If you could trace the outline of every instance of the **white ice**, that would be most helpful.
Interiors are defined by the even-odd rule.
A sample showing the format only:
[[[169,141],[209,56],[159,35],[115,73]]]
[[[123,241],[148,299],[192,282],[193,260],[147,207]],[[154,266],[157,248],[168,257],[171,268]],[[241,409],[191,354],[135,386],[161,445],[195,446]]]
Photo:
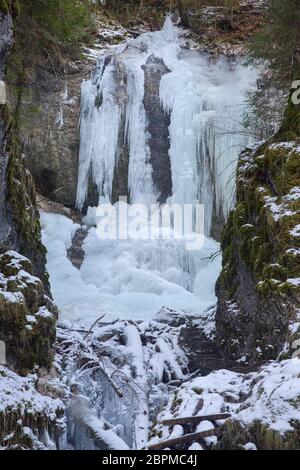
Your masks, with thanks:
[[[90,228],[84,244],[85,258],[80,270],[74,267],[67,257],[67,251],[71,243],[71,237],[79,227],[64,215],[41,213],[43,229],[43,241],[48,250],[47,264],[53,296],[61,312],[61,317],[75,323],[80,322],[89,326],[104,312],[106,321],[118,318],[144,319],[151,318],[164,306],[197,314],[202,312],[215,303],[214,286],[220,271],[221,260],[219,255],[212,262],[208,258],[219,249],[219,244],[213,240],[206,238],[203,248],[199,251],[189,252],[176,240],[99,240],[95,228]]]
[[[242,60],[230,61],[224,58],[214,62],[207,56],[194,51],[188,51],[181,48],[181,30],[175,27],[168,16],[162,30],[144,34],[115,49],[109,64],[104,68],[105,55],[99,55],[98,65],[91,79],[83,83],[82,89],[81,142],[77,205],[81,209],[87,192],[89,174],[99,189],[100,196],[110,198],[118,144],[117,139],[120,122],[120,107],[117,102],[115,83],[117,64],[123,64],[127,77],[126,135],[129,151],[128,191],[132,202],[155,203],[156,197],[152,177],[146,120],[143,102],[144,94],[144,74],[142,67],[151,55],[161,58],[170,71],[162,77],[160,88],[161,103],[166,112],[170,113],[170,155],[173,191],[171,201],[183,204],[198,201],[205,204],[206,214],[206,234],[210,233],[213,204],[216,203],[216,211],[226,217],[234,202],[235,192],[235,172],[238,155],[242,148],[252,140],[241,124],[246,105],[245,100],[247,93],[256,87],[257,72],[251,68],[242,66]],[[103,98],[102,107],[94,107],[99,92]]]

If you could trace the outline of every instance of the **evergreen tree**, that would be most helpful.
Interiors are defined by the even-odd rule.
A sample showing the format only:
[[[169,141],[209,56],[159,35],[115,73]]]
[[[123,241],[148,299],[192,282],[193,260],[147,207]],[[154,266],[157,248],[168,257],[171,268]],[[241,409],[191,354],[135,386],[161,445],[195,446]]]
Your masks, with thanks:
[[[290,90],[288,104],[284,116],[281,128],[277,136],[280,139],[291,139],[300,136],[300,105],[295,98],[295,93],[296,81],[300,80],[300,0],[268,0],[264,26],[253,42],[250,52],[253,59],[257,62],[267,64],[272,71],[273,86],[283,89],[287,88]]]

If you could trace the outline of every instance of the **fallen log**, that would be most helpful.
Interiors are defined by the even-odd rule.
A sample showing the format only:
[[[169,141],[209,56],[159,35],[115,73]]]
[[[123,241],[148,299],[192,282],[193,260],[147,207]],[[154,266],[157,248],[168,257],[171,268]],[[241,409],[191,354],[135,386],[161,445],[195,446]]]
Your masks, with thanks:
[[[201,422],[202,421],[214,421],[223,420],[227,419],[231,417],[231,414],[227,413],[223,413],[219,414],[202,416],[197,416],[178,418],[171,419],[165,420],[162,421],[162,424],[166,426],[182,425],[191,424],[197,424]]]
[[[209,430],[186,435],[164,441],[156,444],[150,445],[148,446],[148,450],[157,450],[174,447],[174,446],[192,443],[201,439],[212,436],[217,436],[218,434],[218,429],[214,428],[214,429]]]

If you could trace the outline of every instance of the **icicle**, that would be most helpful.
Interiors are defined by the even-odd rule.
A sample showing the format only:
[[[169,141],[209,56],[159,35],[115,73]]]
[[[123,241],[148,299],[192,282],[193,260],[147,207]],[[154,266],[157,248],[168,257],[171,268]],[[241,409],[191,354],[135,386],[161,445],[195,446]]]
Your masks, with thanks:
[[[81,210],[85,201],[87,195],[89,179],[92,175],[92,180],[97,186],[99,196],[109,200],[111,195],[118,143],[118,137],[120,121],[120,110],[117,102],[114,69],[114,64],[107,64],[107,59],[102,57],[99,62],[93,78],[82,83],[82,96],[80,126],[80,145],[79,168],[78,185],[76,207]]]
[[[146,117],[143,103],[144,91],[144,73],[141,67],[144,62],[143,58],[138,60],[134,59],[127,59],[126,63],[127,71],[127,87],[128,99],[126,113],[126,135],[128,140],[130,152],[128,178],[128,186],[131,203],[143,203],[148,206],[156,201],[152,178],[152,167],[150,163],[150,150],[147,143],[146,126]]]

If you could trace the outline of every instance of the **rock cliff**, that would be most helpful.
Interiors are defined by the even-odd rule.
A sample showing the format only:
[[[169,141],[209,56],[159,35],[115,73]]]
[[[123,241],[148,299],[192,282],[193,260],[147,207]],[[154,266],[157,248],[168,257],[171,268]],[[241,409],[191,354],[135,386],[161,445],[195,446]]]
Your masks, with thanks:
[[[45,271],[45,249],[42,244],[39,217],[35,199],[35,190],[32,177],[25,164],[18,137],[18,130],[8,104],[4,103],[0,107],[0,215],[1,219],[0,242],[0,340],[5,342],[7,363],[17,370],[25,371],[37,365],[49,366],[53,355],[52,346],[55,339],[55,319],[57,311],[51,300],[46,295],[48,291],[48,277]],[[2,33],[0,45],[1,71],[1,80],[5,79],[6,63],[8,54],[13,44],[13,22],[12,17],[8,12],[0,13],[0,29]],[[39,312],[43,313],[39,319]]]
[[[299,188],[300,174],[300,150],[298,142],[285,142],[277,144],[265,144],[254,149],[248,149],[241,154],[237,175],[237,205],[231,214],[223,232],[222,248],[223,252],[223,269],[217,284],[218,303],[217,318],[217,338],[225,355],[235,359],[242,359],[256,361],[276,358],[283,349],[286,341],[296,348],[295,328],[291,326],[297,322],[300,304],[300,239],[299,235],[300,221],[300,192]]]

